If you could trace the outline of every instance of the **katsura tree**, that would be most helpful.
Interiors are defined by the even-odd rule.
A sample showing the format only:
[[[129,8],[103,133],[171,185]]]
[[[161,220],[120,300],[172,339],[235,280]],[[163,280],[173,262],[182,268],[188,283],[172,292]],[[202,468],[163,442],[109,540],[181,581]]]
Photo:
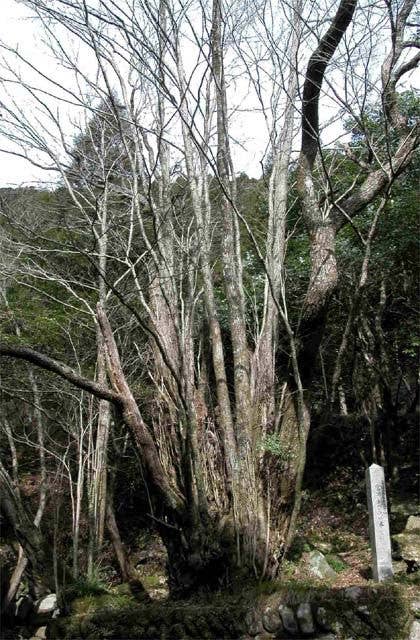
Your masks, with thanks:
[[[29,346],[9,340],[1,343],[0,355],[24,359],[61,377],[110,406],[132,435],[151,500],[151,515],[167,548],[170,585],[181,593],[231,580],[238,572],[253,576],[275,576],[291,542],[297,517],[311,416],[311,388],[330,301],[338,282],[336,247],[338,233],[372,202],[377,204],[377,222],[394,183],[411,163],[417,144],[416,123],[404,117],[399,108],[397,85],[418,63],[410,18],[413,0],[371,6],[343,0],[332,7],[306,6],[298,0],[280,8],[271,3],[181,3],[168,1],[124,3],[65,0],[24,0],[40,19],[51,46],[69,75],[65,80],[46,77],[42,70],[36,71],[20,50],[5,46],[4,83],[15,83],[35,101],[36,109],[30,113],[12,96],[2,104],[2,130],[9,142],[8,151],[18,153],[58,174],[72,201],[65,219],[86,221],[70,243],[64,239],[53,251],[77,251],[98,276],[95,296],[84,282],[69,287],[64,278],[59,281],[96,324],[103,374],[96,380]],[[265,123],[270,160],[265,231],[256,233],[251,211],[241,207],[235,165],[235,119],[244,109],[236,100],[246,86],[250,108]],[[350,117],[358,127],[366,129],[364,115],[372,100],[381,105],[385,126],[380,138],[365,130],[363,154],[346,147],[347,159],[357,168],[351,184],[340,179],[343,146],[332,163],[324,107],[332,122]],[[311,247],[306,288],[297,318],[289,313],[286,259],[290,227],[289,215],[298,209]],[[94,115],[95,123],[112,121],[119,152],[107,156],[106,126],[96,126],[90,146],[97,158],[85,157],[79,165],[62,118],[51,106],[51,101]],[[133,340],[129,346],[139,361],[128,373],[124,318],[130,318],[144,334],[142,348]],[[131,374],[146,369],[154,395],[153,410],[143,412],[141,392]],[[250,300],[246,291],[247,272],[257,264],[262,282],[250,323]],[[93,74],[75,55],[70,40],[92,61]],[[390,41],[382,63],[369,68],[370,60],[383,53],[383,33]],[[41,82],[38,89],[23,74],[28,66]],[[291,184],[291,166],[296,166],[296,185]],[[17,71],[9,61],[14,57],[21,65]],[[291,208],[291,190],[298,195]]]

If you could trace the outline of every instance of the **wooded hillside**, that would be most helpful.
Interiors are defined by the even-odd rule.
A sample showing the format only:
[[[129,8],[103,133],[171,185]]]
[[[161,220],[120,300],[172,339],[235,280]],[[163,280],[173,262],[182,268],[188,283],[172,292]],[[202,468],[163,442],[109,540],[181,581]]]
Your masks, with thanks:
[[[366,4],[352,0],[307,6],[300,0],[278,7],[269,2],[245,3],[111,2],[24,0],[24,5],[35,14],[54,55],[74,83],[34,70],[19,49],[5,46],[1,128],[9,153],[23,155],[55,176],[53,185],[0,189],[0,338],[2,411],[0,420],[2,537],[14,549],[16,568],[3,597],[8,607],[24,574],[34,597],[95,576],[106,549],[123,582],[141,584],[127,549],[133,533],[154,530],[166,549],[169,589],[174,596],[228,587],[240,580],[278,579],[293,548],[302,499],[345,473],[358,482],[372,461],[384,466],[389,490],[415,495],[418,448],[418,140],[419,98],[410,83],[419,58],[411,0]],[[258,179],[236,169],[237,146],[246,144],[231,134],[238,113],[248,108],[266,120],[267,152]],[[84,115],[69,133],[60,110],[71,103]],[[72,48],[75,42],[95,61],[93,76]],[[253,100],[236,105],[235,96],[246,85]],[[27,97],[20,103],[9,94],[13,83]],[[331,143],[331,123],[339,133]]]

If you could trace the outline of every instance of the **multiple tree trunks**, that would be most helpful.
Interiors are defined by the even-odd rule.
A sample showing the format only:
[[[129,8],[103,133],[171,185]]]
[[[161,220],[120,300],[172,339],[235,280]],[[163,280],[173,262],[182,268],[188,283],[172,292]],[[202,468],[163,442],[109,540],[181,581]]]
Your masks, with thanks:
[[[25,360],[59,376],[99,399],[95,465],[91,495],[92,564],[102,541],[105,520],[123,576],[130,580],[133,574],[125,556],[111,504],[106,502],[106,457],[111,405],[122,419],[138,451],[151,498],[153,517],[168,550],[171,589],[186,595],[201,586],[220,586],[242,571],[254,576],[274,576],[292,539],[299,507],[311,413],[310,391],[328,315],[329,302],[337,287],[336,237],[341,227],[381,193],[388,192],[393,181],[409,164],[417,141],[397,112],[395,85],[407,67],[395,68],[404,47],[400,43],[413,2],[406,0],[394,27],[394,53],[383,66],[385,114],[401,136],[394,152],[380,168],[368,168],[353,190],[339,198],[322,190],[319,118],[319,100],[326,70],[353,19],[357,0],[341,0],[329,27],[309,59],[304,83],[301,126],[302,136],[297,179],[299,202],[310,245],[310,264],[307,290],[298,326],[291,327],[285,297],[284,267],[286,244],[289,172],[294,128],[294,103],[298,90],[297,56],[300,36],[299,0],[293,4],[289,83],[281,139],[272,140],[273,165],[269,188],[269,218],[264,256],[250,233],[265,272],[265,295],[261,326],[252,351],[247,321],[240,222],[246,223],[237,206],[236,180],[230,148],[223,36],[225,18],[220,0],[212,4],[207,76],[203,80],[214,103],[217,153],[213,163],[210,140],[211,116],[203,111],[204,133],[198,143],[188,85],[178,40],[177,25],[165,0],[159,3],[156,43],[160,57],[154,73],[158,148],[149,143],[146,130],[137,124],[132,95],[127,101],[123,118],[109,95],[130,178],[130,230],[127,253],[116,261],[128,270],[119,279],[130,276],[137,296],[135,304],[114,285],[109,290],[129,310],[147,336],[155,364],[149,372],[157,391],[158,416],[165,416],[159,425],[148,424],[149,416],[141,410],[122,366],[118,344],[105,310],[108,248],[108,175],[100,199],[93,189],[95,209],[100,213],[93,227],[98,254],[99,300],[97,307],[97,382],[89,380],[67,366],[24,346],[0,345],[0,354]],[[183,160],[187,176],[188,224],[177,237],[171,190],[170,149],[166,139],[167,76],[177,83]],[[5,510],[33,574],[51,576],[45,544],[38,528],[29,521],[5,473],[1,476]],[[217,261],[223,273],[223,293],[217,288],[213,264],[211,215],[222,230]],[[135,232],[148,257],[146,287],[139,281],[137,260],[129,253]],[[85,15],[73,24],[89,42],[99,36]],[[286,335],[289,351],[280,371],[277,362],[280,330]],[[64,174],[69,193],[82,210],[85,194],[80,199],[68,175]],[[50,10],[44,0],[27,0],[48,18]],[[93,46],[106,87],[109,83],[97,44]],[[144,209],[153,217],[153,231],[146,229]],[[152,169],[147,183],[147,167],[141,163],[148,154]],[[227,312],[223,330],[220,309],[223,303]],[[208,329],[197,341],[196,327]],[[94,17],[100,22],[104,2]],[[274,438],[276,449],[267,445],[268,437]],[[62,21],[72,25],[73,13]],[[177,100],[169,93],[171,110]],[[199,314],[197,308],[200,297],[204,301]],[[177,255],[177,242],[183,246]]]

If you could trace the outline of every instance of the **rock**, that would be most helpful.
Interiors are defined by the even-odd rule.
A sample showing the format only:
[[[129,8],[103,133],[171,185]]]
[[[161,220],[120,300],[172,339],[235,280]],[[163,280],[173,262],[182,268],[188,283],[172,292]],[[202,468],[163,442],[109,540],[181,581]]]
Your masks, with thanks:
[[[248,612],[245,618],[245,622],[248,632],[252,636],[256,636],[264,631],[260,617],[256,611],[253,610]]]
[[[142,551],[138,554],[137,559],[136,565],[135,567],[136,569],[140,567],[141,565],[146,563],[149,559],[149,555],[147,551]]]
[[[136,569],[142,565],[149,563],[161,564],[163,555],[159,549],[148,549],[139,552],[136,557]]]
[[[309,603],[301,603],[298,607],[296,612],[296,616],[298,621],[301,632],[306,635],[310,635],[314,633],[315,629],[310,605]]]
[[[52,615],[52,619],[57,619],[55,618],[59,617],[60,613],[61,613],[59,608],[55,609]]]
[[[363,594],[364,593],[363,588],[356,586],[351,586],[353,587],[349,587],[344,590],[344,597],[349,600],[350,600],[355,603],[362,598]]]
[[[55,593],[52,593],[39,600],[36,606],[36,613],[39,615],[52,615],[57,608],[57,597]]]
[[[331,622],[331,628],[332,632],[340,637],[342,637],[344,632],[344,627],[342,623],[338,621],[335,620]],[[349,638],[345,639],[348,640],[352,640]]]
[[[409,516],[413,515],[418,514],[419,510],[419,506],[417,502],[403,501],[399,501],[394,498],[391,502],[391,512],[403,516]]]
[[[183,625],[179,623],[177,623],[171,627],[170,632],[170,637],[175,639],[176,638],[185,638],[185,631]]]
[[[397,559],[402,558],[407,566],[407,572],[410,573],[419,569],[420,565],[420,516],[410,515],[407,521],[406,526],[403,532],[393,536],[393,540],[397,547],[395,555]]]
[[[410,629],[409,639],[407,640],[420,640],[420,622],[416,620],[412,623],[412,625]]]
[[[47,627],[45,626],[43,626],[38,628],[34,635],[35,638],[44,640],[47,638]]]
[[[406,532],[415,533],[420,536],[420,517],[418,516],[411,515],[408,519],[405,529]]]
[[[402,560],[393,560],[393,563],[392,561],[394,575],[399,575],[408,573],[407,572],[407,563]]]
[[[333,548],[332,544],[328,542],[315,542],[313,546],[318,550],[324,554],[328,554],[332,552]]]
[[[146,631],[146,637],[152,639],[158,638],[159,636],[159,631],[156,626],[151,625],[153,626],[148,627]],[[185,638],[185,634],[184,632],[184,636]]]
[[[15,617],[22,621],[26,620],[26,619],[32,611],[34,604],[32,599],[29,595],[25,595],[20,597],[17,601],[15,606],[14,613]]]
[[[323,632],[327,632],[327,638],[329,638],[328,632],[333,637],[337,636],[342,640],[343,635],[348,622],[348,616],[342,612],[338,613],[335,609],[327,609],[321,606],[315,610],[315,621],[318,626]],[[318,636],[316,636],[317,640],[318,640]],[[343,624],[344,621],[346,625]]]
[[[343,614],[342,619],[347,623],[346,628],[351,632],[355,634],[356,638],[364,638],[371,628],[371,626],[368,621],[368,616],[362,614],[357,611],[348,611]]]
[[[319,578],[324,579],[328,579],[332,580],[337,578],[337,574],[328,563],[324,555],[319,551],[315,550],[305,554],[309,567],[309,572],[313,575]]]
[[[410,608],[411,612],[415,615],[420,615],[420,601],[418,600],[414,601],[413,600],[410,604]]]
[[[420,565],[420,535],[413,532],[408,533],[404,532],[393,536],[393,540],[397,543],[399,556],[408,564],[413,564]]]
[[[275,633],[281,630],[283,625],[279,614],[276,610],[270,607],[266,607],[263,614],[262,618],[262,622],[264,629],[270,633]]]
[[[299,632],[297,623],[292,609],[285,605],[281,604],[279,607],[279,613],[281,617],[284,628],[289,634],[293,635],[297,635]]]
[[[272,634],[264,632],[260,634],[259,634],[256,636],[255,636],[254,640],[273,640],[277,637],[273,634]]]
[[[318,625],[321,629],[327,631],[332,631],[331,626],[329,622],[329,619],[327,611],[324,607],[318,607],[315,612],[315,618]]]

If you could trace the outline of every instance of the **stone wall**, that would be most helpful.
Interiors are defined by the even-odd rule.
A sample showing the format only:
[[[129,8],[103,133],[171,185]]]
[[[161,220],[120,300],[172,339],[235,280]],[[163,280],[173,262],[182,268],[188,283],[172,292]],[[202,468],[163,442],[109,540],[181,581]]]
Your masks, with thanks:
[[[367,588],[325,589],[297,583],[277,586],[264,585],[260,588],[243,589],[235,594],[218,594],[186,601],[167,600],[149,603],[139,603],[129,595],[110,593],[99,596],[88,596],[74,600],[64,615],[58,613],[53,593],[40,604],[27,622],[26,629],[19,629],[19,634],[2,635],[3,638],[45,638],[53,640],[217,640],[273,640],[277,639],[352,640],[420,640],[420,612],[420,599],[407,598],[407,592],[392,584],[383,584]],[[42,608],[42,625],[39,617]],[[34,626],[35,619],[40,627]],[[272,592],[261,593],[264,589]]]
[[[386,639],[393,640],[401,639],[420,640],[420,638],[412,635],[419,623],[412,618],[420,614],[420,602],[413,602],[411,612],[406,602],[402,600],[397,589],[387,586],[379,586],[368,589],[359,587],[351,587],[327,594],[323,597],[320,593],[296,595],[292,598],[274,594],[262,605],[253,608],[246,616],[246,634],[242,635],[243,640],[264,640],[290,638],[300,639],[311,638],[322,640]]]
[[[58,618],[49,626],[48,637],[57,640],[72,640],[79,637],[85,640],[113,639],[138,640],[200,640],[204,639],[261,640],[313,638],[319,640],[406,640],[415,627],[413,622],[414,610],[410,612],[409,603],[403,598],[399,589],[393,585],[379,585],[368,588],[352,587],[345,589],[331,589],[303,588],[297,584],[294,588],[282,587],[270,594],[262,594],[251,590],[238,596],[222,594],[194,601],[176,602],[170,600],[146,605],[127,603],[119,607],[109,598],[96,607],[84,601],[75,605],[70,616]],[[417,614],[420,615],[420,606],[418,602]],[[420,640],[414,636],[409,640]]]

